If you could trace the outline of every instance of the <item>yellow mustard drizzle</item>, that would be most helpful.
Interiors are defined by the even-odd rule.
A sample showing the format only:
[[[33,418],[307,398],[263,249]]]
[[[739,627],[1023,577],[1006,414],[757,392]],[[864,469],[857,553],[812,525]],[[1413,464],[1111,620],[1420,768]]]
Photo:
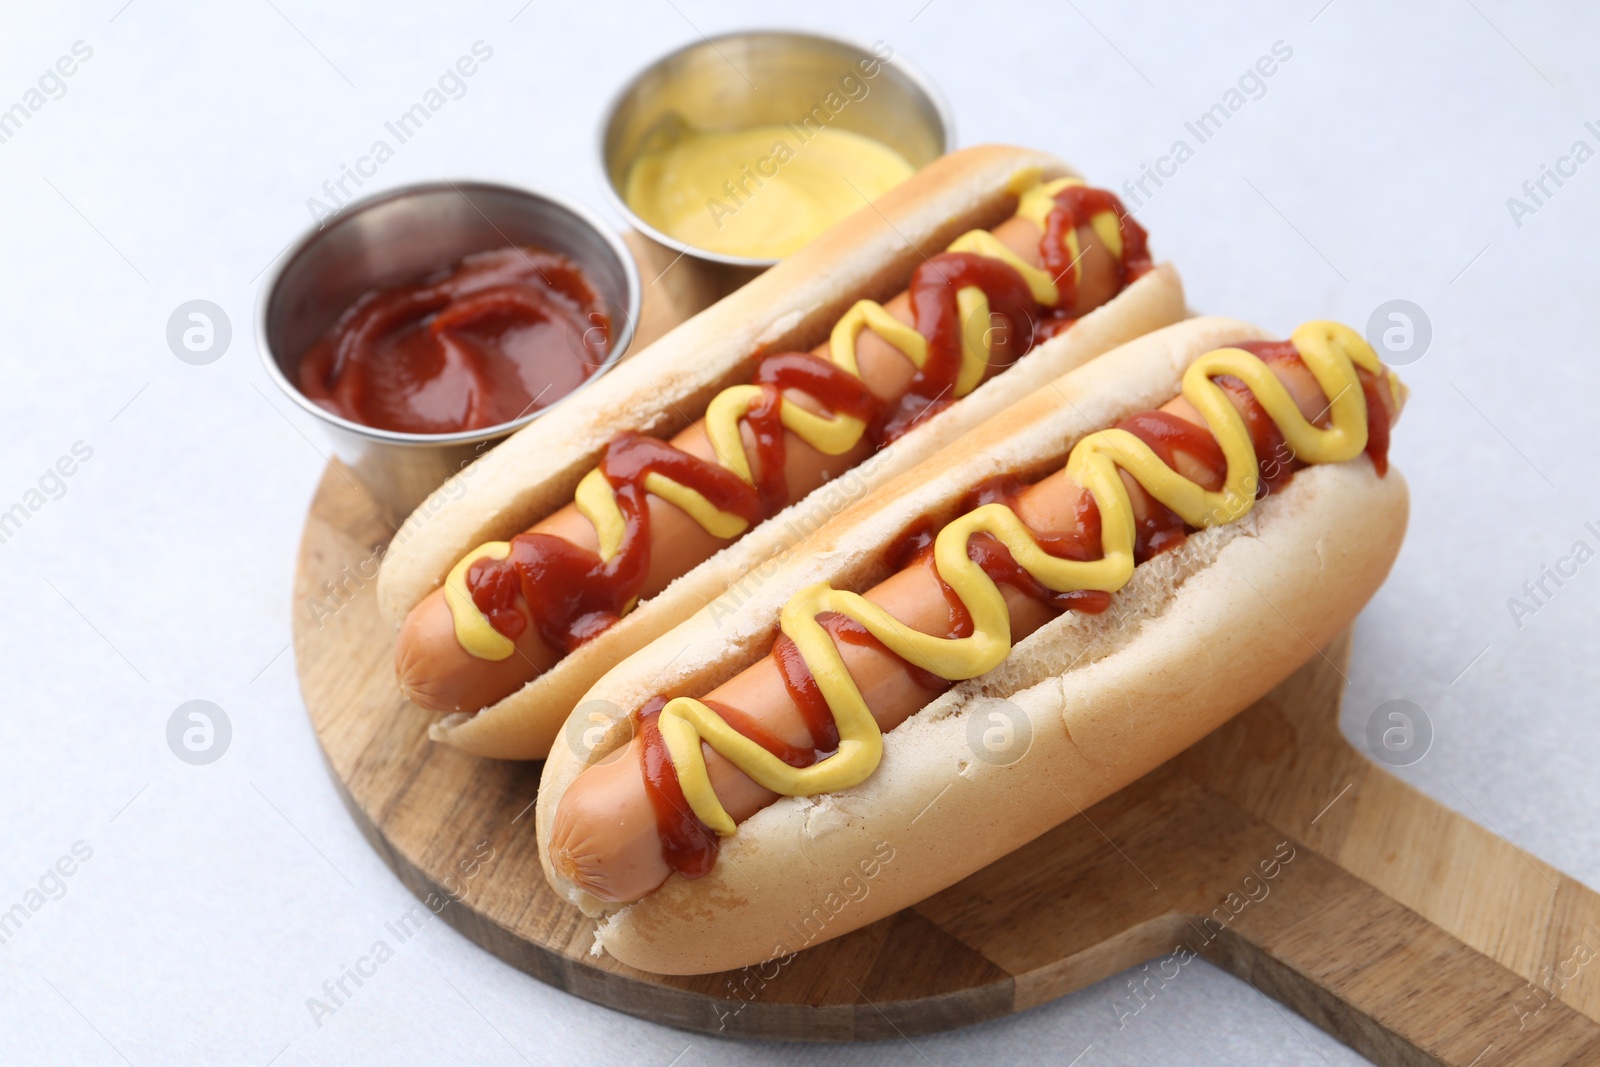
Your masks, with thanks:
[[[1101,517],[1103,557],[1092,561],[1071,561],[1047,554],[1015,512],[1002,503],[985,504],[945,525],[934,541],[934,566],[971,615],[971,636],[946,639],[911,629],[860,595],[818,583],[795,594],[781,611],[780,628],[797,646],[836,720],[840,741],[837,752],[805,768],[794,768],[742,735],[700,700],[681,696],[665,703],[657,723],[687,801],[698,818],[719,835],[734,834],[736,825],[715,794],[706,767],[702,741],[770,792],[792,796],[830,792],[856,785],[871,775],[882,757],[882,733],[829,634],[816,619],[820,612],[837,612],[856,620],[893,653],[952,682],[977,677],[997,667],[1011,651],[1011,634],[1005,598],[994,581],[968,555],[968,543],[975,534],[988,533],[1007,547],[1018,565],[1051,591],[1118,590],[1134,575],[1136,527],[1131,500],[1118,470],[1127,471],[1146,491],[1196,529],[1228,524],[1244,516],[1254,505],[1260,468],[1246,422],[1214,378],[1228,374],[1243,380],[1300,460],[1313,464],[1339,463],[1360,455],[1367,446],[1367,406],[1356,368],[1387,375],[1374,351],[1357,332],[1337,323],[1313,320],[1295,330],[1291,339],[1329,401],[1327,429],[1309,422],[1266,362],[1240,348],[1223,348],[1206,353],[1186,368],[1181,393],[1199,412],[1227,460],[1223,488],[1210,491],[1172,471],[1138,436],[1116,428],[1101,430],[1081,439],[1070,453],[1063,474],[1093,496]],[[1399,382],[1387,371],[1397,397]]]
[[[928,361],[928,344],[923,335],[873,300],[859,300],[838,320],[829,336],[829,360],[858,379],[857,342],[861,331],[868,328],[905,356],[919,371]],[[719,463],[753,484],[753,473],[739,424],[763,393],[757,385],[736,385],[723,390],[712,400],[705,414],[706,432]],[[952,394],[958,399],[979,386],[990,363],[991,346],[989,302],[982,288],[970,285],[957,291],[957,310],[962,324],[961,364]],[[783,426],[827,456],[843,454],[856,446],[867,429],[865,421],[841,414],[822,416],[783,398],[779,412]],[[626,523],[612,487],[598,466],[582,479],[575,493],[575,506],[595,528],[600,559],[607,562],[620,550]],[[729,541],[743,533],[748,524],[738,515],[719,510],[699,492],[653,471],[644,480],[646,490],[680,508],[713,536]],[[958,236],[946,249],[998,258],[1020,272],[1037,303],[1054,308],[1060,296],[1056,281],[1045,271],[1028,265],[989,231],[975,229]],[[1085,184],[1078,177],[1042,181],[1036,168],[1016,174],[1008,190],[1020,198],[1015,215],[1032,221],[1043,231],[1057,193],[1068,186]],[[486,635],[505,640],[480,613],[469,596],[449,599],[461,648],[479,659],[501,659],[510,653]],[[1089,222],[1114,256],[1122,255],[1121,225],[1115,211],[1097,212]],[[1075,264],[1079,254],[1076,231],[1068,231],[1064,239]],[[479,615],[483,625],[462,625],[463,612]]]

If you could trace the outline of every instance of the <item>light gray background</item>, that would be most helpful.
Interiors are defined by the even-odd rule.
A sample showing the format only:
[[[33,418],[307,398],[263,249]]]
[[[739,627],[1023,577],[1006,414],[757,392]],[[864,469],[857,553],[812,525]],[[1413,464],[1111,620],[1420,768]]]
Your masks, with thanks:
[[[318,1028],[305,1003],[413,905],[340,808],[301,707],[288,646],[291,571],[305,509],[324,462],[315,426],[274,392],[257,363],[249,326],[260,274],[310,219],[306,203],[478,39],[494,56],[368,186],[464,174],[546,185],[601,205],[591,146],[599,108],[629,71],[696,34],[756,23],[802,25],[887,41],[930,73],[954,105],[961,143],[1008,140],[1058,151],[1112,189],[1154,160],[1279,39],[1294,57],[1140,212],[1158,254],[1180,264],[1195,306],[1286,330],[1309,316],[1362,324],[1383,300],[1410,298],[1432,318],[1432,349],[1404,373],[1415,392],[1393,449],[1413,488],[1413,528],[1393,576],[1360,621],[1344,723],[1352,739],[1383,700],[1412,699],[1432,718],[1435,744],[1403,777],[1592,885],[1600,884],[1595,717],[1600,564],[1588,565],[1518,629],[1505,602],[1600,519],[1595,456],[1595,233],[1600,230],[1600,161],[1591,161],[1519,228],[1505,202],[1599,121],[1595,13],[1484,0],[1412,4],[1354,0],[1126,9],[1100,1],[979,6],[962,0],[738,5],[656,0],[631,6],[509,1],[431,11],[257,0],[221,5],[102,0],[88,4],[7,4],[0,33],[0,107],[10,106],[79,39],[94,55],[0,152],[0,360],[0,510],[18,501],[77,440],[94,455],[0,552],[5,710],[0,731],[0,911],[18,901],[77,840],[94,855],[0,952],[0,1061],[83,1063],[724,1063],[743,1062],[1357,1063],[1359,1058],[1223,972],[1197,963],[1124,1029],[1115,1024],[1118,978],[1021,1017],[911,1042],[834,1049],[730,1044],[628,1019],[541,986],[434,922]],[[209,367],[180,363],[164,342],[169,313],[197,297],[218,302],[233,320],[233,347]],[[180,763],[164,741],[169,714],[196,697],[218,702],[234,727],[231,749],[210,767]]]

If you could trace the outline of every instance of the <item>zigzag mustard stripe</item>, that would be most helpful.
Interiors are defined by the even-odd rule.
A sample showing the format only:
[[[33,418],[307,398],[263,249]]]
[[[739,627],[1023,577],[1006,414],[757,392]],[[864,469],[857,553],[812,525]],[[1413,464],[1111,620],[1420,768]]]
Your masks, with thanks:
[[[1356,368],[1380,375],[1387,372],[1362,336],[1341,324],[1314,320],[1293,331],[1292,340],[1329,401],[1329,426],[1322,429],[1305,418],[1284,386],[1263,360],[1240,348],[1218,348],[1193,361],[1183,376],[1182,395],[1198,410],[1227,460],[1223,488],[1210,491],[1172,471],[1138,436],[1115,428],[1089,434],[1073,448],[1062,473],[1092,495],[1101,515],[1103,556],[1096,561],[1072,561],[1047,554],[1014,511],[999,502],[981,506],[946,525],[935,538],[934,563],[940,577],[954,590],[973,620],[971,636],[947,639],[911,629],[862,596],[820,583],[796,593],[781,611],[780,629],[796,644],[835,717],[841,744],[834,754],[806,768],[793,768],[736,731],[705,704],[687,696],[673,699],[662,709],[658,724],[686,798],[696,815],[720,836],[733,834],[736,825],[712,789],[701,745],[705,742],[769,791],[792,796],[831,792],[861,783],[877,768],[883,749],[882,734],[833,641],[816,618],[823,611],[852,617],[895,654],[952,682],[979,676],[998,666],[1012,649],[1009,614],[1000,588],[967,553],[971,537],[983,532],[1002,542],[1023,569],[1052,591],[1119,590],[1133,576],[1136,532],[1132,503],[1118,471],[1127,471],[1151,495],[1197,529],[1238,521],[1254,506],[1259,467],[1247,424],[1214,378],[1228,374],[1244,381],[1300,460],[1316,464],[1344,462],[1361,454],[1367,444],[1367,406]]]

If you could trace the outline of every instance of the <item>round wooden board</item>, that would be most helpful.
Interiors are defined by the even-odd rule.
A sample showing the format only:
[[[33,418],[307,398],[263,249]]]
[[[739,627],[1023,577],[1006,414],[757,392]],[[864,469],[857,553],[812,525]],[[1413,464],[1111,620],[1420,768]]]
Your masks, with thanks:
[[[1600,1056],[1600,1027],[1562,1002],[1600,1008],[1600,980],[1573,982],[1540,1011],[1540,1027],[1522,1032],[1508,1006],[1528,998],[1526,977],[1565,958],[1600,920],[1597,896],[1363,762],[1337,732],[1337,709],[1349,639],[1342,639],[1259,703],[1183,756],[1008,857],[918,905],[859,931],[805,950],[785,965],[697,977],[657,977],[590,954],[594,923],[553,895],[539,867],[531,813],[542,765],[480,760],[427,740],[428,715],[399,696],[392,671],[393,636],[377,614],[372,575],[390,531],[367,494],[337,461],[326,470],[307,518],[295,580],[294,647],[306,707],[341,793],[362,831],[403,882],[461,932],[513,966],[578,996],[655,1021],[711,1033],[797,1040],[881,1039],[951,1028],[1037,1005],[1185,945],[1241,976],[1382,1062],[1468,1062],[1491,1041],[1526,1054],[1510,1063],[1562,1063],[1578,1047]],[[1250,907],[1215,933],[1209,916],[1286,840],[1296,855],[1263,904]],[[1475,874],[1440,885],[1436,872],[1454,867]],[[1555,885],[1559,906],[1528,906]],[[1482,1011],[1450,1029],[1476,1003]]]
[[[531,822],[541,766],[481,760],[427,741],[428,715],[399,696],[393,674],[393,636],[376,611],[373,578],[391,530],[367,492],[337,460],[326,469],[308,515],[294,580],[293,643],[305,705],[342,797],[364,834],[404,884],[464,934],[513,966],[578,996],[655,1021],[708,1033],[812,1041],[889,1038],[951,1028],[1033,1007],[1148,960],[1187,949],[1230,971],[1381,1063],[1554,1064],[1600,1061],[1600,969],[1589,967],[1554,993],[1533,991],[1529,981],[1570,959],[1575,943],[1600,948],[1600,896],[1386,774],[1349,747],[1337,728],[1349,636],[1315,655],[1277,690],[1181,756],[1041,838],[911,909],[774,965],[698,977],[657,977],[590,954],[594,923],[555,897],[543,877]],[[649,284],[637,342],[643,345],[741,280],[706,274],[629,235]],[[1243,880],[1287,847],[1292,852],[1261,901],[1233,912]],[[1517,1006],[1537,1014],[1529,1026]]]
[[[295,581],[294,648],[306,708],[347,806],[367,837],[406,886],[467,936],[513,966],[576,995],[645,1018],[703,1032],[796,1040],[882,1039],[951,1028],[1031,1007],[1185,946],[1239,975],[1382,1063],[1470,1063],[1491,1043],[1521,1064],[1600,1062],[1600,978],[1586,971],[1545,1003],[1525,980],[1561,963],[1600,926],[1600,897],[1374,768],[1342,741],[1336,718],[1349,639],[1339,641],[1263,700],[1189,752],[1024,848],[916,906],[850,935],[807,949],[785,965],[687,978],[649,975],[589,954],[594,924],[551,892],[539,866],[531,815],[542,765],[480,760],[426,740],[427,714],[402,699],[393,680],[393,636],[377,615],[372,577],[390,532],[365,490],[335,461],[324,474],[306,522]],[[1216,910],[1287,840],[1297,857],[1273,883],[1270,897],[1214,931]],[[1512,1004],[1539,1008],[1538,1027],[1520,1028]]]

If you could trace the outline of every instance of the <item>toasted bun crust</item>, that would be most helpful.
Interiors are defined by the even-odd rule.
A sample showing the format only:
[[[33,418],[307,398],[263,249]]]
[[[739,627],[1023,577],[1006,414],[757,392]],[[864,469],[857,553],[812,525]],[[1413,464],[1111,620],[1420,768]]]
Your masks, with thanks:
[[[1057,825],[1161,764],[1266,693],[1348,625],[1385,577],[1402,540],[1408,510],[1406,483],[1393,468],[1380,480],[1365,459],[1301,470],[1285,490],[1263,501],[1240,523],[1195,533],[1180,550],[1141,566],[1104,616],[1064,614],[1019,644],[997,670],[952,689],[886,736],[884,759],[872,777],[855,789],[813,798],[784,798],[740,825],[711,874],[695,882],[675,876],[648,898],[619,909],[590,897],[559,877],[540,850],[552,885],[600,921],[596,944],[630,966],[662,973],[705,973],[758,963],[853,930],[928,897]],[[886,575],[885,548],[918,516],[951,517],[971,485],[996,473],[1053,471],[1078,439],[1135,411],[1158,406],[1179,392],[1183,368],[1216,346],[1264,336],[1243,323],[1209,317],[1162,329],[1068,375],[820,529],[781,565],[753,576],[737,609],[710,607],[606,674],[581,705],[588,733],[572,729],[547,761],[536,812],[539,839],[546,842],[560,797],[578,773],[629,739],[629,713],[653,695],[702,694],[766,653],[783,603],[797,590],[820,580],[865,588]],[[1002,708],[1032,736],[1024,755],[1000,766],[971,741],[974,720]],[[593,728],[603,712],[615,714],[606,731]]]
[[[1006,146],[981,146],[949,154],[724,300],[701,313],[496,447],[430,496],[399,530],[382,564],[377,591],[380,610],[397,629],[411,608],[440,583],[461,555],[484,541],[509,538],[570,501],[575,485],[599,460],[609,440],[625,429],[667,438],[698,417],[719,390],[747,378],[760,353],[813,347],[851,303],[860,298],[886,299],[904,287],[926,250],[939,249],[969,228],[995,226],[1015,210],[1014,178],[1033,168],[1049,179],[1076,173],[1052,155]],[[794,504],[690,572],[521,690],[475,715],[451,714],[432,726],[431,736],[481,756],[535,760],[544,757],[569,710],[609,667],[686,619],[764,559],[777,555],[838,511],[1055,377],[1132,338],[1184,318],[1184,295],[1175,270],[1164,263],[1112,300],[857,468]]]

